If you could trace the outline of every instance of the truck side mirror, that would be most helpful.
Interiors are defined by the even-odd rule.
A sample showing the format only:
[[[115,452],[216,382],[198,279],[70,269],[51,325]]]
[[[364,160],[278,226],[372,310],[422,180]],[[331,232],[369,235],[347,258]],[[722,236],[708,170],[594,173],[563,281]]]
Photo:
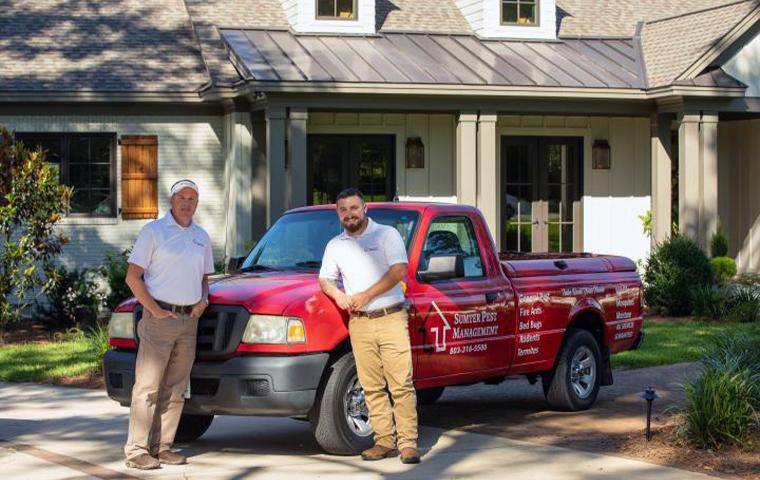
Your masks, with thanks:
[[[230,274],[238,270],[241,264],[242,264],[246,257],[232,257],[228,259],[228,261],[225,270],[225,274]]]
[[[428,269],[418,272],[418,276],[422,281],[429,282],[439,280],[444,280],[464,277],[464,260],[462,255],[441,255],[437,256],[431,256],[428,261]]]

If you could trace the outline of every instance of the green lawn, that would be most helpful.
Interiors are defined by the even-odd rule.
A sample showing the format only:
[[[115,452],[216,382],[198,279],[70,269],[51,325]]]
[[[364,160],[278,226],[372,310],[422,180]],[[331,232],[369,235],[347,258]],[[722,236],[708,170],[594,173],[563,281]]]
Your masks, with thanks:
[[[0,347],[0,381],[19,381],[48,382],[61,378],[75,376],[90,372],[99,368],[99,354],[85,339],[52,343],[36,344],[16,344]]]
[[[645,321],[643,329],[646,333],[644,342],[638,350],[623,352],[612,356],[614,366],[622,366],[634,368],[671,364],[698,360],[704,346],[711,338],[736,334],[745,334],[760,340],[760,324],[754,323],[731,323],[698,321],[684,322],[663,322],[649,323]]]

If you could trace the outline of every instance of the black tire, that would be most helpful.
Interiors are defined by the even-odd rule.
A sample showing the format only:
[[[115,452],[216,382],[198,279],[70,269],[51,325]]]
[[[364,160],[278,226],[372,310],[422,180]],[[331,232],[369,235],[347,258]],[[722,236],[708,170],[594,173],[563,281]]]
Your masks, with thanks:
[[[442,395],[446,387],[434,387],[432,388],[424,389],[416,391],[417,405],[431,405],[435,403]]]
[[[192,442],[198,439],[208,430],[214,418],[214,415],[198,415],[182,414],[180,419],[175,437],[175,441],[181,443],[187,443]]]
[[[597,398],[601,382],[602,364],[602,358],[599,343],[589,331],[572,329],[567,331],[567,335],[554,371],[542,377],[545,396],[547,401],[552,408],[565,411],[574,411],[585,410],[591,407]],[[594,364],[588,363],[589,367],[584,367],[574,374],[572,370],[573,360],[577,356],[581,359],[587,359]],[[588,378],[591,372],[590,368],[593,368],[593,381]]]
[[[349,423],[346,412],[346,398],[350,391],[355,390],[357,374],[353,353],[348,352],[331,365],[324,381],[318,392],[314,407],[309,415],[311,428],[317,442],[328,453],[338,455],[356,455],[373,445],[373,433],[371,429],[363,436],[358,434]]]

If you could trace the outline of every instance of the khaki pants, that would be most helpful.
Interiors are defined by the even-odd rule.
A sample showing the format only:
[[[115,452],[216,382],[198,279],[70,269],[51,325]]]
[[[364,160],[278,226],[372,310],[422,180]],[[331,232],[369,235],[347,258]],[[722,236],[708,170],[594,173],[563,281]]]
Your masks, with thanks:
[[[128,438],[124,450],[128,460],[146,452],[155,454],[169,449],[172,445],[184,404],[184,393],[186,389],[195,354],[198,319],[185,315],[177,314],[178,318],[157,319],[144,309],[143,317],[138,324],[138,333],[140,341],[135,371],[135,382],[132,392]]]
[[[376,318],[360,317],[352,317],[349,323],[350,338],[357,367],[358,377],[363,388],[371,422],[375,435],[375,443],[390,448],[417,448],[417,422],[416,395],[412,380],[412,359],[408,325],[408,316],[404,310],[385,316]],[[394,403],[388,398],[388,390]]]

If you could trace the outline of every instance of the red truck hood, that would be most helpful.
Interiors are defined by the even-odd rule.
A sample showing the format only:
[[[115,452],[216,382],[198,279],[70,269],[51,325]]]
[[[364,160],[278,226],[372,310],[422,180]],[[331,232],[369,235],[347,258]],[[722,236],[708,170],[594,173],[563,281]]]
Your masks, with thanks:
[[[321,292],[317,274],[304,272],[259,272],[232,275],[211,280],[209,288],[209,299],[211,304],[223,304],[244,305],[250,312],[257,313],[281,315],[289,304],[298,301],[303,302]]]

